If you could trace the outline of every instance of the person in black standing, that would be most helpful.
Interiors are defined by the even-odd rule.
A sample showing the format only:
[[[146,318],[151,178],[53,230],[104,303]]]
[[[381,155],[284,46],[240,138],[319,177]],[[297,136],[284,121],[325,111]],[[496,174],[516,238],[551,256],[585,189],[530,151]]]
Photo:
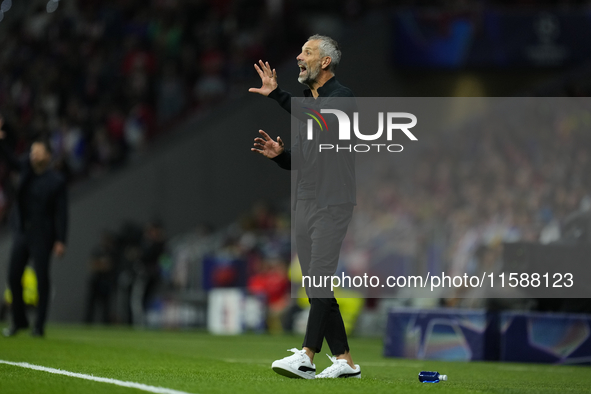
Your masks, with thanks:
[[[67,218],[67,195],[65,179],[58,173],[50,169],[51,159],[51,148],[48,140],[38,139],[32,143],[28,157],[20,160],[13,156],[8,150],[3,141],[5,134],[2,130],[2,121],[0,117],[0,154],[7,162],[11,169],[20,173],[12,215],[11,222],[14,231],[12,248],[9,259],[8,279],[13,298],[11,309],[12,315],[12,324],[3,330],[3,335],[7,337],[14,336],[18,331],[29,327],[23,300],[21,279],[28,260],[32,259],[37,278],[39,301],[37,307],[37,317],[30,335],[40,337],[44,336],[44,329],[48,310],[50,287],[49,271],[52,251],[56,257],[63,257],[66,248]]]
[[[100,244],[92,250],[89,267],[91,272],[88,287],[88,292],[85,317],[85,324],[92,324],[95,316],[95,311],[98,306],[102,307],[102,323],[107,324],[111,323],[112,314],[111,313],[112,296],[114,285],[114,281],[115,263],[116,259],[115,254],[115,236],[108,231],[104,231],[101,238]]]
[[[132,285],[131,294],[131,308],[134,325],[145,327],[149,303],[155,294],[160,280],[160,259],[165,250],[166,244],[165,236],[163,226],[159,220],[153,220],[145,226],[143,239],[140,246],[139,258],[135,265],[135,279]]]
[[[275,142],[262,129],[251,150],[273,160],[282,168],[289,170],[298,170],[295,209],[296,246],[303,275],[314,277],[332,276],[336,273],[341,245],[346,233],[356,201],[354,155],[345,153],[318,153],[319,140],[331,135],[327,133],[317,133],[314,141],[306,137],[306,128],[301,126],[291,149],[287,149],[279,136]],[[328,378],[361,377],[360,366],[353,363],[340,310],[332,290],[319,292],[308,284],[306,290],[311,306],[302,350],[290,349],[295,354],[273,362],[272,367],[275,372],[291,378]],[[342,55],[336,41],[326,36],[314,35],[309,38],[297,59],[300,70],[298,81],[309,87],[303,92],[306,98],[303,107],[317,102],[339,102],[333,98],[348,98],[353,101],[353,91],[337,82],[334,73]],[[255,67],[262,81],[262,88],[250,88],[250,92],[261,94],[275,100],[288,112],[301,119],[301,114],[291,113],[292,95],[278,88],[276,71],[267,64],[260,61]],[[313,356],[320,351],[324,338],[334,356],[330,358],[333,364],[316,376]]]

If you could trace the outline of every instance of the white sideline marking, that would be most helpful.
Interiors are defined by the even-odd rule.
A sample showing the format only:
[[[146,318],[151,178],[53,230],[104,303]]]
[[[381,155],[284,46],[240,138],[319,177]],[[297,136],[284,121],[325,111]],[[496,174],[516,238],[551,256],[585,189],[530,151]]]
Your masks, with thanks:
[[[158,394],[191,394],[186,392],[165,388],[147,385],[146,384],[124,381],[107,378],[97,377],[90,375],[78,373],[35,365],[23,362],[13,362],[0,360],[0,364],[5,364],[20,367],[56,374],[79,378],[104,383],[108,383],[124,387],[133,388]]]

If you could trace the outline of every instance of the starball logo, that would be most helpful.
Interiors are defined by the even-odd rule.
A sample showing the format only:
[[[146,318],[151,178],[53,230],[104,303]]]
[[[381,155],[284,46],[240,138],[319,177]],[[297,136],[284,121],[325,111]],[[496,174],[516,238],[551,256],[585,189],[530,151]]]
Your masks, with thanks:
[[[394,153],[403,151],[403,147],[401,144],[387,143],[378,143],[378,142],[386,130],[386,141],[391,142],[395,131],[401,131],[412,141],[417,141],[416,137],[409,129],[413,128],[417,123],[417,117],[411,113],[403,112],[378,112],[378,131],[372,134],[364,134],[359,129],[359,112],[353,112],[353,123],[351,128],[351,122],[349,117],[345,112],[335,109],[320,109],[320,112],[308,107],[303,108],[309,112],[304,111],[304,113],[312,118],[307,120],[307,139],[312,140],[314,135],[313,130],[314,120],[323,132],[328,132],[328,126],[326,121],[322,114],[331,114],[337,117],[338,125],[338,140],[343,142],[343,144],[329,144],[323,143],[319,144],[319,152],[332,150],[338,152],[342,151],[363,153],[373,151],[385,151]],[[351,129],[356,137],[362,141],[375,141],[374,143],[346,144],[347,141],[351,141],[352,134]],[[411,122],[403,123],[398,123],[402,119],[407,119]]]

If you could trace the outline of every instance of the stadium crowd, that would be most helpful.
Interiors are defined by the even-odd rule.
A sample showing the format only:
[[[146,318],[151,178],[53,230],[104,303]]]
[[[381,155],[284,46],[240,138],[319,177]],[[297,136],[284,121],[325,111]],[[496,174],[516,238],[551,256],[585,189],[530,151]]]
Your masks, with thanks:
[[[412,274],[444,271],[451,275],[476,274],[498,270],[502,265],[502,242],[526,241],[548,243],[560,239],[562,226],[570,214],[591,209],[591,180],[587,175],[591,169],[591,157],[588,150],[591,140],[588,130],[591,119],[583,101],[562,101],[562,110],[548,111],[549,106],[558,106],[559,100],[543,99],[539,105],[524,105],[526,99],[507,99],[504,107],[455,130],[449,129],[429,136],[428,146],[415,157],[416,168],[390,168],[386,171],[375,171],[376,177],[358,188],[358,207],[345,242],[345,266],[352,267],[355,274],[383,269],[382,260],[396,263],[396,273]]]
[[[122,166],[133,152],[139,150],[155,135],[163,132],[185,114],[207,109],[225,99],[246,91],[247,81],[253,77],[252,64],[262,57],[276,63],[285,56],[285,49],[299,46],[301,31],[296,18],[282,18],[292,11],[289,4],[281,2],[211,1],[188,0],[147,2],[134,0],[84,1],[75,1],[75,7],[65,7],[58,12],[48,13],[44,4],[11,26],[3,25],[5,31],[0,38],[0,112],[4,120],[7,139],[17,153],[24,153],[32,139],[41,135],[50,138],[58,165],[72,181]],[[0,165],[0,220],[4,220],[11,196],[6,167]]]

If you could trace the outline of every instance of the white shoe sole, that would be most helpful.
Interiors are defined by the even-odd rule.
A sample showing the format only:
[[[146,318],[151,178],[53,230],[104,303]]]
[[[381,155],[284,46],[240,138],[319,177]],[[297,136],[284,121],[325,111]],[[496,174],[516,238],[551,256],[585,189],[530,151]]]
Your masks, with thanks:
[[[318,376],[315,378],[320,379],[325,379],[344,378],[361,378],[361,372],[359,369],[359,372],[348,373],[344,374],[334,377],[328,377]],[[357,367],[358,368],[359,368],[358,364]]]
[[[290,366],[281,362],[281,360],[276,360],[278,361],[273,362],[272,367],[273,371],[280,375],[291,378],[302,379],[315,379],[315,371],[312,375],[310,372],[306,372],[294,369]]]
[[[340,378],[361,378],[361,372],[357,372],[358,373],[345,374],[337,377]]]
[[[344,374],[337,377],[315,377],[318,379],[328,379],[347,378],[361,378],[361,373],[356,373],[354,374]]]

